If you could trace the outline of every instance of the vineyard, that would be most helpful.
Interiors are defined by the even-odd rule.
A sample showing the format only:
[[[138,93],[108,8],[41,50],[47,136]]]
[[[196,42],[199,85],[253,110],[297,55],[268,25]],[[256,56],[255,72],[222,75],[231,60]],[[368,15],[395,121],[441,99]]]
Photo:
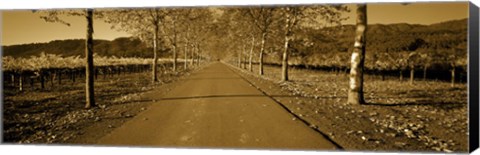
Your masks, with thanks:
[[[40,84],[40,89],[44,89],[48,83],[53,87],[56,83],[59,85],[68,80],[74,83],[85,76],[85,72],[84,59],[79,56],[62,57],[58,55],[41,53],[39,56],[32,56],[29,58],[14,58],[10,56],[6,56],[2,59],[4,82],[5,88],[11,88],[21,91],[25,90],[27,84],[29,84],[32,90],[36,89],[36,83]],[[104,79],[111,76],[129,73],[137,73],[149,71],[151,68],[151,59],[141,58],[126,58],[120,57],[120,58],[113,56],[109,57],[94,55],[94,61],[95,65],[94,70],[95,80],[100,76]],[[167,66],[172,61],[168,59],[161,59],[159,65],[162,71],[167,70]]]

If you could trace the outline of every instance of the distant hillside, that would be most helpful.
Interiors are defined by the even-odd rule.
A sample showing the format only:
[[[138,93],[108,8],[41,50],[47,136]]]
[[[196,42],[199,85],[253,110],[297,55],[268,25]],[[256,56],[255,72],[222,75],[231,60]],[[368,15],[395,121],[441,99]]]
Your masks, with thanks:
[[[84,56],[85,50],[85,40],[81,39],[71,39],[67,40],[56,40],[46,43],[36,43],[16,45],[7,46],[3,46],[3,56],[24,57],[28,57],[32,55],[38,55],[43,52],[50,54],[55,54],[65,56],[78,56],[76,55]],[[105,40],[94,40],[94,53],[104,56],[131,57],[153,57],[152,48],[147,47],[140,39],[120,37],[122,38],[117,38],[111,41]],[[159,53],[165,53],[164,51]]]
[[[367,34],[367,57],[384,52],[396,52],[415,51],[418,49],[437,51],[446,50],[454,48],[463,50],[466,54],[468,19],[462,19],[460,20],[453,20],[429,25],[409,24],[405,23],[389,24],[376,24],[368,25]],[[293,48],[292,57],[296,57],[297,59],[323,57],[341,54],[346,55],[353,50],[353,46],[355,31],[355,25],[343,25],[341,26],[331,27],[318,30],[305,28],[296,33],[296,38],[292,43]],[[39,54],[42,52],[67,56],[77,55],[84,56],[84,40],[80,39],[74,40],[57,40],[46,43],[37,43],[7,46],[3,47],[3,56],[26,57]],[[112,41],[102,40],[94,40],[94,53],[105,56],[132,57],[153,57],[152,49],[148,47],[138,39],[130,38],[118,38]],[[274,48],[283,48],[283,35],[272,35],[270,41],[282,44]],[[160,55],[166,56],[167,52],[160,52]],[[310,45],[306,45],[307,42],[313,43]]]
[[[424,48],[433,50],[453,48],[466,48],[468,20],[466,19],[459,20],[455,20],[429,25],[405,24],[406,23],[396,24],[387,24],[389,25],[378,24],[368,25],[366,40],[367,40],[367,49],[370,51],[386,52],[403,51],[414,51],[419,48]],[[313,42],[319,42],[319,50],[338,51],[351,51],[351,46],[354,41],[355,29],[355,25],[344,25],[315,31],[309,30],[305,30],[304,33],[311,33],[302,35],[310,36],[309,38]],[[324,43],[333,43],[333,46]]]

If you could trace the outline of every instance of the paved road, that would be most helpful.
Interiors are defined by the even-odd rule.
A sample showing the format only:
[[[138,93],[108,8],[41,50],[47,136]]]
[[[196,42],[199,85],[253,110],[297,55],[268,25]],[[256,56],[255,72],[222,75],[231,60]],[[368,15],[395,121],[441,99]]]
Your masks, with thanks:
[[[99,140],[99,144],[103,145],[132,146],[186,147],[193,148],[229,148],[270,149],[336,149],[334,145],[320,134],[306,126],[301,122],[292,120],[293,116],[283,109],[279,105],[256,89],[234,72],[226,65],[222,63],[214,63],[195,73],[173,89],[162,100],[155,103],[146,110]]]

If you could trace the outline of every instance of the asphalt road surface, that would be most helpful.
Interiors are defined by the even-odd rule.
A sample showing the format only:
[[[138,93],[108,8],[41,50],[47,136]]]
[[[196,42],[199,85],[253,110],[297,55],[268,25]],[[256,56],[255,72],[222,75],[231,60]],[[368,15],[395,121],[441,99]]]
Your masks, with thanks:
[[[292,120],[293,116],[270,98],[252,86],[226,65],[219,62],[210,65],[194,73],[184,81],[182,81],[164,97],[139,114],[98,141],[100,145],[161,147],[204,148],[226,148],[249,149],[288,149],[315,150],[336,149],[334,145],[320,134],[298,120]]]

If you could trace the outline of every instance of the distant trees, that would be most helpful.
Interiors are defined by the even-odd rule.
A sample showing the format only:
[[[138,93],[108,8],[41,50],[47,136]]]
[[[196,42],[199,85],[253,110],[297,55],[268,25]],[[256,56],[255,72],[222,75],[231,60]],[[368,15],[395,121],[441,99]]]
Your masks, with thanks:
[[[183,11],[184,10],[178,9],[170,9],[166,18],[167,20],[167,22],[162,22],[163,24],[164,29],[162,30],[166,31],[164,33],[169,40],[171,45],[171,47],[173,54],[173,62],[172,69],[175,73],[177,70],[177,39],[179,34],[177,26],[180,24],[177,24],[182,15]]]
[[[457,67],[461,67],[466,68],[467,64],[467,54],[461,51],[465,51],[467,49],[461,49],[465,47],[455,47],[451,49],[444,52],[445,56],[444,57],[446,61],[449,65],[450,66],[451,78],[451,86],[454,87],[455,85],[456,73],[456,69]]]

